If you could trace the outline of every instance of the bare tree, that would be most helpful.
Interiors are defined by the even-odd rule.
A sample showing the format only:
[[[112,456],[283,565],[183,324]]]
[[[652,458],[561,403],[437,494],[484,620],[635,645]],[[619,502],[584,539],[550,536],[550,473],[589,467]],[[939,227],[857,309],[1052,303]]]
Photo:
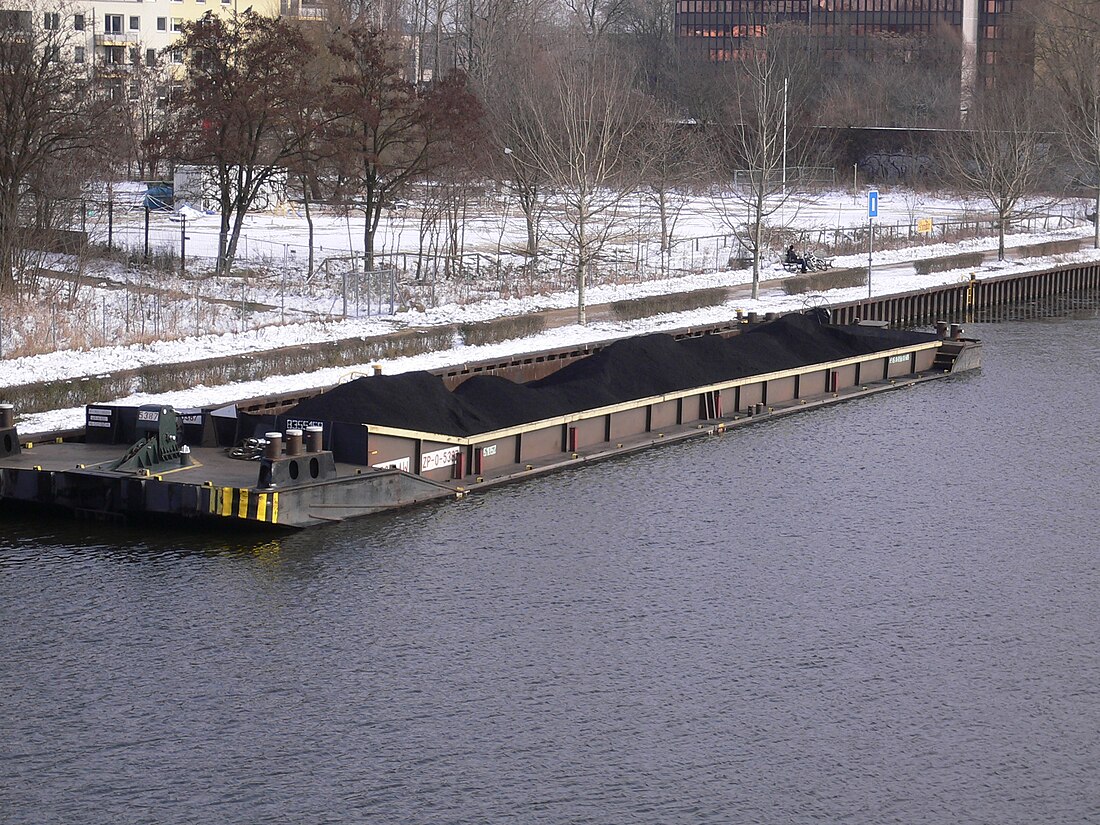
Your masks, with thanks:
[[[558,56],[552,68],[553,95],[542,95],[538,88],[527,90],[523,103],[533,128],[515,136],[525,156],[553,186],[558,202],[554,215],[570,243],[575,259],[575,275],[578,299],[578,324],[586,323],[585,290],[588,270],[610,239],[616,235],[623,200],[633,191],[631,150],[635,131],[641,123],[641,109],[636,103],[629,73],[602,54],[579,48],[574,52]]]
[[[522,120],[522,110],[513,110],[505,121],[497,126],[496,134],[502,157],[495,165],[498,170],[498,174],[515,196],[525,220],[526,232],[525,254],[533,264],[539,255],[543,218],[546,206],[546,190],[549,184],[541,164],[537,162],[538,155],[528,154],[541,143],[539,136],[531,128],[532,122]]]
[[[852,35],[860,41],[859,48],[840,49],[841,55],[830,68],[818,116],[822,124],[836,126],[858,125],[896,127],[935,127],[952,128],[958,125],[960,109],[962,46],[956,32],[946,25],[926,35],[901,35],[883,32],[872,36]]]
[[[299,148],[288,160],[288,176],[297,182],[308,231],[307,277],[313,276],[315,268],[315,231],[313,204],[318,200],[336,201],[341,181],[339,132],[335,108],[333,79],[338,63],[324,45],[329,35],[323,30],[308,27],[304,32],[311,45],[311,56],[304,72],[295,78],[301,87],[292,96],[298,100],[298,106],[289,112],[286,128]]]
[[[753,27],[760,33],[741,49],[730,74],[728,103],[719,113],[721,128],[716,131],[716,152],[733,185],[722,190],[723,219],[753,260],[752,298],[758,298],[761,260],[772,244],[771,223],[803,182],[787,172],[805,166],[820,150],[804,125],[809,119],[814,83],[819,72],[814,49],[803,31],[778,23]]]
[[[147,60],[133,63],[128,74],[126,91],[117,103],[123,114],[123,120],[128,130],[131,159],[141,180],[153,180],[165,173],[169,154],[170,136],[173,132],[168,105],[171,87],[174,82],[172,69],[166,60],[159,56],[151,63]]]
[[[604,39],[606,35],[618,25],[628,13],[631,0],[562,0],[577,30],[592,44]]]
[[[645,88],[652,94],[658,94],[667,99],[675,92],[675,75],[680,51],[676,42],[674,5],[663,0],[631,0],[622,17],[620,24],[628,38],[627,49],[639,67]]]
[[[1037,37],[1041,81],[1053,92],[1052,97],[1060,116],[1059,125],[1064,133],[1067,146],[1076,163],[1094,179],[1094,246],[1100,249],[1100,3],[1095,0],[1054,0],[1044,10]]]
[[[60,200],[79,195],[81,186],[95,173],[90,160],[105,151],[104,126],[109,122],[110,103],[97,93],[86,74],[69,60],[73,46],[61,22],[69,15],[67,5],[48,4],[21,10],[0,10],[0,210],[0,293],[14,293],[28,286],[22,282],[23,268],[17,265],[17,254],[30,244],[38,231],[54,227]]]
[[[479,102],[466,88],[465,76],[457,72],[421,88],[406,79],[399,53],[387,34],[374,28],[355,26],[338,34],[330,49],[340,62],[334,80],[335,90],[334,105],[347,178],[356,202],[365,213],[364,244],[369,268],[374,266],[374,242],[382,211],[413,181],[458,161],[459,154],[472,152],[478,145],[477,126],[482,114]]]
[[[550,0],[461,0],[458,12],[458,36],[463,56],[462,62],[474,86],[480,92],[489,79],[500,74],[503,64],[511,64],[517,52],[517,45],[531,42],[534,33],[547,30]]]
[[[978,194],[991,205],[998,218],[998,259],[1003,261],[1006,228],[1026,197],[1036,192],[1046,166],[1047,147],[1035,126],[1039,104],[1028,89],[1000,86],[986,90],[976,101],[968,117],[968,129],[963,135],[951,134],[940,149],[948,178],[958,187]]]
[[[482,98],[486,103],[486,125],[491,144],[488,155],[490,173],[514,195],[525,218],[526,230],[525,253],[533,266],[539,253],[548,184],[547,172],[539,162],[546,136],[539,128],[539,121],[529,101],[550,98],[554,89],[554,71],[547,63],[548,52],[535,41],[517,31],[515,38],[494,68],[482,81]]]
[[[303,69],[313,51],[298,28],[279,19],[262,16],[250,10],[221,17],[209,12],[194,22],[183,23],[183,33],[176,47],[183,51],[187,77],[180,93],[171,99],[179,127],[180,158],[208,167],[212,173],[221,216],[217,266],[220,273],[228,273],[234,260],[245,215],[261,192],[284,171],[288,161],[300,151],[304,136],[288,127],[292,116],[302,103]]]
[[[643,105],[644,123],[637,136],[639,181],[646,198],[657,211],[662,267],[667,270],[675,225],[692,192],[705,180],[708,157],[705,141],[696,122],[676,117],[668,107],[652,100]]]

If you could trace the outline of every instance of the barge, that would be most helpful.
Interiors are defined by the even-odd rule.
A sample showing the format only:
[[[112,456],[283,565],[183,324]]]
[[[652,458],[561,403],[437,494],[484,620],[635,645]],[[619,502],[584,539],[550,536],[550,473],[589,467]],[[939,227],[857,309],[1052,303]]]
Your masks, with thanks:
[[[341,521],[432,500],[458,497],[543,473],[685,439],[719,435],[759,421],[943,377],[980,366],[981,342],[963,338],[959,325],[938,324],[936,334],[883,329],[880,325],[831,325],[826,318],[794,315],[732,333],[677,341],[668,336],[645,336],[620,342],[538,380],[520,384],[500,375],[475,377],[452,390],[428,373],[364,377],[321,393],[275,415],[252,415],[233,405],[216,409],[178,410],[165,406],[88,405],[83,433],[35,444],[19,438],[11,405],[0,405],[0,504],[68,512],[78,516],[120,521],[170,517],[210,525],[295,529]]]

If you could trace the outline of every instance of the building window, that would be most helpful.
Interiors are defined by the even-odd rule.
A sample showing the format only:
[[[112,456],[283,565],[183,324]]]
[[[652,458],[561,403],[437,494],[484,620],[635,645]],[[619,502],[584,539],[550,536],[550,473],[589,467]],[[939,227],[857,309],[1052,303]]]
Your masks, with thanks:
[[[149,47],[146,51],[145,61],[147,66],[154,67],[157,61],[156,54],[156,50]]]
[[[174,32],[182,32],[182,20],[179,18],[172,18],[171,25],[171,30]]]
[[[157,31],[167,31],[167,17],[157,17]]]
[[[140,64],[141,60],[141,51],[140,47],[130,47],[130,63],[136,66]]]
[[[123,15],[104,15],[104,31],[108,34],[121,34],[123,31]]]
[[[46,12],[44,15],[44,27],[46,30],[57,31],[60,27],[60,14],[56,12]]]
[[[170,62],[174,64],[178,64],[182,63],[182,54],[180,50],[174,49],[170,51]]]
[[[129,16],[129,29],[132,31],[138,31],[140,28],[140,18],[137,16]]]
[[[76,14],[73,18],[73,26],[75,31],[85,31],[85,16],[82,14]]]
[[[74,48],[74,63],[79,64],[85,64],[85,47],[78,46]]]
[[[124,65],[125,61],[125,53],[123,47],[115,46],[111,46],[105,48],[105,62],[110,65]]]

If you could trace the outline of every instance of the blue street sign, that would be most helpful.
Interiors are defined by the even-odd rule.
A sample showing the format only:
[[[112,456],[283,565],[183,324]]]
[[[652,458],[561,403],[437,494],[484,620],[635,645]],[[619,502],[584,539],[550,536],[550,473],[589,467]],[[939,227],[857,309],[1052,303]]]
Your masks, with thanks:
[[[878,209],[878,200],[879,194],[877,190],[870,190],[868,193],[868,214],[870,218],[877,217]]]

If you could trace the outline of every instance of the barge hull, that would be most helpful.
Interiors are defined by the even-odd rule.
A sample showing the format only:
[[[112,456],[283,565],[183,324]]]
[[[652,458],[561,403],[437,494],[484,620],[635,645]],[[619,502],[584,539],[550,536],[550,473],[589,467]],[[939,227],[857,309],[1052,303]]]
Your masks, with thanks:
[[[11,505],[35,505],[89,517],[124,520],[168,517],[212,525],[245,525],[257,528],[294,529],[344,520],[429,501],[456,497],[553,471],[690,438],[718,435],[764,420],[921,383],[980,366],[980,343],[972,341],[940,341],[733,381],[463,438],[369,426],[362,427],[342,453],[330,432],[328,449],[251,461],[233,460],[222,446],[194,446],[187,466],[122,473],[108,468],[119,455],[118,445],[75,443],[18,444],[7,457],[0,457],[0,500]],[[348,448],[357,460],[348,462]]]

